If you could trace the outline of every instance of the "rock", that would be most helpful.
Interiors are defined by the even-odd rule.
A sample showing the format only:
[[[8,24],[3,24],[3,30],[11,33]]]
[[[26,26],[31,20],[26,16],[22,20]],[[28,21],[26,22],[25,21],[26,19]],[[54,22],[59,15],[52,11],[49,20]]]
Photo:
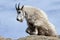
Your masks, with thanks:
[[[60,39],[60,34],[59,37]]]
[[[33,35],[29,36],[17,39],[18,40],[60,40],[60,38],[56,37],[46,36],[40,36],[36,35]]]
[[[0,36],[0,40],[60,40],[60,38],[57,37],[45,36],[33,35],[29,35],[31,36],[27,36],[22,38],[15,39],[9,38],[7,38]]]
[[[6,40],[14,40],[11,38],[6,38]]]
[[[0,40],[14,40],[11,38],[7,38],[0,36]]]
[[[0,40],[6,40],[6,38],[5,38],[1,36],[0,35]]]

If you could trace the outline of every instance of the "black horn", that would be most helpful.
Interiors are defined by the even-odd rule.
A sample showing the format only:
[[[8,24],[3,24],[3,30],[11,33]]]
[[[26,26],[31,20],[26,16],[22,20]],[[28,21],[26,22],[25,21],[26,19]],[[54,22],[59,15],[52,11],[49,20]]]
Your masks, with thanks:
[[[17,4],[15,4],[16,11],[18,9],[17,6]]]
[[[16,3],[15,6],[16,10],[20,10],[20,3],[17,5]]]
[[[20,2],[18,5],[18,11],[20,8]]]

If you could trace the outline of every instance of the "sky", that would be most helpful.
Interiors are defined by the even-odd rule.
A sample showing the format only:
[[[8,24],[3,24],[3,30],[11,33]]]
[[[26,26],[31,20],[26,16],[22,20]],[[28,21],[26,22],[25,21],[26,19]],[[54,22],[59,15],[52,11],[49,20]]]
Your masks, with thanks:
[[[17,21],[16,19],[17,13],[15,9],[15,4],[17,3],[21,3],[21,7],[23,5],[28,5],[36,7],[43,10],[44,11],[45,11],[48,16],[50,22],[55,25],[58,35],[60,34],[60,0],[0,0],[0,36],[2,36],[8,38],[18,38],[28,36],[28,35],[25,31],[28,26],[27,25],[26,21],[25,19],[22,23]]]

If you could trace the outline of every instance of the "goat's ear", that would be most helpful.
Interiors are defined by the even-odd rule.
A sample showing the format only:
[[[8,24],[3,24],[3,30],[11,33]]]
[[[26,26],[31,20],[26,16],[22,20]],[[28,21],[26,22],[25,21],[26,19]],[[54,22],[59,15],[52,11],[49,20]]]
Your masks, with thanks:
[[[23,9],[24,5],[21,7],[21,11]]]

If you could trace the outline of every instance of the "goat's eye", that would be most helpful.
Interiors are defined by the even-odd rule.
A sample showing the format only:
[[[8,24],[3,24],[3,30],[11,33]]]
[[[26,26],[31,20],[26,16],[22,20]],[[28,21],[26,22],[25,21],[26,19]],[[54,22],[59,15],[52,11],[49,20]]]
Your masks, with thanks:
[[[20,13],[22,12],[17,12]]]
[[[19,10],[18,14],[22,13],[20,12]]]

